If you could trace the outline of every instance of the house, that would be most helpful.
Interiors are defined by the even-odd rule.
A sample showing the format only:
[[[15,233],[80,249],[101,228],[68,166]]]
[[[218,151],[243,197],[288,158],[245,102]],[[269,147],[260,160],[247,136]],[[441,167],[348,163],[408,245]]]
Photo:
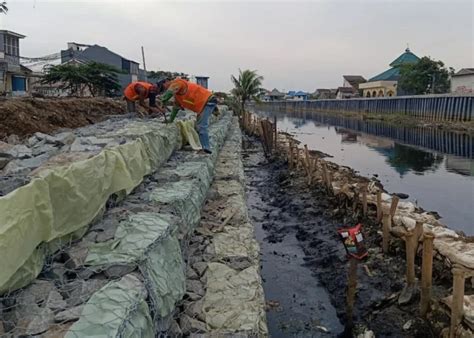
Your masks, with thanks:
[[[336,99],[348,99],[356,97],[358,97],[358,91],[352,87],[339,87],[336,92]]]
[[[285,96],[284,98],[288,100],[308,100],[309,94],[305,92],[301,91],[289,91]]]
[[[393,61],[389,65],[391,68],[371,78],[365,83],[359,84],[359,88],[363,91],[363,97],[382,97],[389,96],[387,97],[404,95],[403,91],[398,89],[398,81],[400,77],[400,66],[407,64],[413,64],[419,61],[419,57],[412,53],[409,48],[406,48],[405,52],[398,57]]]
[[[366,83],[367,81],[365,78],[359,75],[343,75],[343,87],[352,87],[358,94],[359,92],[359,85],[363,83]]]
[[[266,91],[262,99],[266,102],[274,101],[283,100],[285,96],[285,94],[280,92],[275,88],[271,91]]]
[[[61,51],[61,63],[75,62],[82,63],[92,61],[107,64],[116,68],[123,73],[118,74],[119,82],[123,90],[131,82],[139,80],[139,74],[141,78],[144,73],[139,71],[139,63],[135,61],[125,58],[120,55],[115,53],[104,47],[97,45],[88,45],[71,42],[67,44],[67,49]]]
[[[451,92],[455,94],[473,94],[474,82],[474,68],[463,68],[451,76]]]
[[[337,89],[316,89],[314,93],[312,95],[311,93],[311,98],[316,99],[335,99],[336,97],[336,93]]]
[[[197,84],[207,89],[208,89],[208,81],[209,77],[205,76],[195,76],[196,84]]]
[[[32,72],[30,69],[20,64],[20,40],[26,37],[21,34],[6,30],[0,30],[0,94],[18,96],[26,95],[29,90],[29,78]]]

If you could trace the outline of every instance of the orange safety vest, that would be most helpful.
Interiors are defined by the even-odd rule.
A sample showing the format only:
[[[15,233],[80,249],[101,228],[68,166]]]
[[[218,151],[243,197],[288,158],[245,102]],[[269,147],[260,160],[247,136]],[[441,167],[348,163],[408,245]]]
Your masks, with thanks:
[[[170,87],[176,86],[180,89],[176,92],[174,97],[176,102],[182,107],[190,110],[198,114],[202,112],[205,106],[212,94],[212,92],[203,87],[196,84],[187,81],[182,79],[176,79],[171,82]]]
[[[147,82],[143,82],[137,81],[139,82],[133,82],[128,85],[125,89],[124,91],[124,95],[127,99],[131,101],[135,101],[139,99],[139,94],[136,92],[135,87],[137,84],[142,86],[146,89],[146,93],[145,97],[149,97],[148,96],[150,89],[153,85],[153,84]]]

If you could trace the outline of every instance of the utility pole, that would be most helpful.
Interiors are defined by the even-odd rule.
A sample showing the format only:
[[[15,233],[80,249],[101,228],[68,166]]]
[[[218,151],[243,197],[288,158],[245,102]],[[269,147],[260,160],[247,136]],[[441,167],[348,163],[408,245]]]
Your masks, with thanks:
[[[145,81],[147,81],[147,73],[145,59],[144,48],[145,47],[141,46],[142,58],[143,62],[143,66],[145,74]]]

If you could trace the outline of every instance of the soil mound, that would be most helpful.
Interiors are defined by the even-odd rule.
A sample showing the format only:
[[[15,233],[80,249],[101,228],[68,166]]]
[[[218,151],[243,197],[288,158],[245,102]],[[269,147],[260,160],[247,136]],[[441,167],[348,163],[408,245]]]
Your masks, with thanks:
[[[50,134],[55,131],[62,128],[76,128],[102,121],[107,115],[113,115],[124,114],[126,111],[125,101],[119,99],[101,98],[70,98],[52,99],[30,98],[12,98],[0,100],[0,139],[4,139],[10,135],[14,134],[22,138],[27,137],[36,132],[40,132]]]

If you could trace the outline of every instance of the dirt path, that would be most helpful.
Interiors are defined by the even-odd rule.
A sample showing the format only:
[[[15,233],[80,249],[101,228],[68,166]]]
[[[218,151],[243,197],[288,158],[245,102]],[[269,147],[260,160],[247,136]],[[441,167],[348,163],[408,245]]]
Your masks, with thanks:
[[[369,251],[369,258],[358,265],[358,285],[354,313],[355,333],[371,329],[377,337],[437,337],[441,328],[447,326],[448,318],[436,311],[432,314],[441,325],[431,325],[418,317],[418,297],[414,298],[410,305],[399,306],[397,301],[404,284],[405,265],[404,258],[404,249],[395,242],[388,257],[381,254],[381,237],[378,231],[380,227],[357,213],[348,212],[340,206],[340,202],[328,197],[322,187],[307,188],[304,178],[295,173],[289,174],[285,163],[279,162],[267,163],[255,141],[252,147],[248,141],[244,161],[247,176],[249,210],[261,242],[264,285],[267,301],[272,299],[268,295],[280,295],[284,300],[278,316],[268,313],[270,333],[274,329],[273,316],[288,323],[294,317],[305,322],[303,326],[289,326],[291,333],[321,335],[321,326],[331,331],[328,336],[335,336],[339,327],[332,306],[336,309],[337,316],[343,323],[347,323],[345,311],[348,262],[342,245],[335,230],[344,225],[354,225],[362,221]],[[271,246],[290,247],[293,242],[297,242],[304,255],[299,255],[297,247],[288,251],[276,250],[274,254],[282,259],[265,259]],[[433,292],[437,297],[446,295],[451,281],[438,278]],[[316,278],[303,277],[303,283],[297,283],[303,272],[299,267],[303,259],[305,267],[311,270]],[[315,307],[310,304],[323,303],[328,294],[330,299],[329,306]],[[309,318],[317,318],[321,324],[311,326]],[[294,305],[288,307],[288,301],[295,297]],[[275,266],[279,269],[276,274],[271,272]],[[276,336],[285,336],[278,329]],[[305,286],[300,291],[298,284]]]

